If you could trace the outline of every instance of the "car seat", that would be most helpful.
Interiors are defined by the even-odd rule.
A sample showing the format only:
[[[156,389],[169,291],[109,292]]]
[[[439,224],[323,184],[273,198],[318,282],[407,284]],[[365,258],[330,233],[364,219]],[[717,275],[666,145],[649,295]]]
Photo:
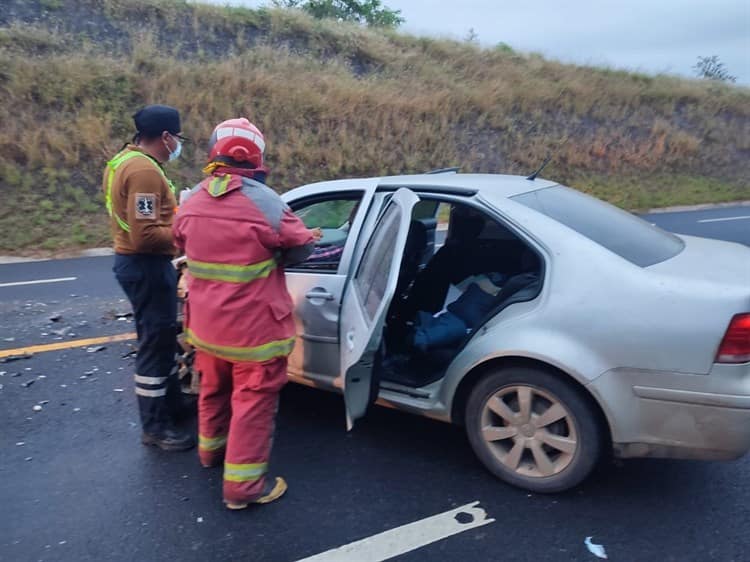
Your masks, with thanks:
[[[407,289],[418,273],[428,243],[427,238],[427,228],[420,220],[412,220],[410,224],[400,268],[397,287],[396,296],[400,295]]]

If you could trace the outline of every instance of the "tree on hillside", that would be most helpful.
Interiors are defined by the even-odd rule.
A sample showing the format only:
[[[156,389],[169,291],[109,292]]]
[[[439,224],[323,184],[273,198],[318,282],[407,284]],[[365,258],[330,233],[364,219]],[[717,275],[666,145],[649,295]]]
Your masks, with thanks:
[[[714,55],[709,57],[698,57],[698,62],[692,67],[699,78],[707,79],[724,82],[730,82],[734,83],[737,80],[735,76],[730,75],[724,64],[720,61],[718,56]]]
[[[400,10],[392,10],[382,4],[381,0],[273,0],[273,4],[278,7],[300,9],[319,19],[334,19],[344,21],[350,21],[375,27],[396,28],[405,21],[401,16]]]
[[[464,39],[465,42],[478,45],[479,43],[479,36],[473,27],[471,28],[470,28],[466,35]]]

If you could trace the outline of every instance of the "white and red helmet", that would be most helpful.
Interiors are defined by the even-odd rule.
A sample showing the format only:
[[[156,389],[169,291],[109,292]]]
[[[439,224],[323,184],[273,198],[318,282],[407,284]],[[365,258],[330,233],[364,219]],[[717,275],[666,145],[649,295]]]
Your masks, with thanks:
[[[259,129],[245,118],[235,118],[220,123],[214,130],[209,142],[210,150],[209,163],[220,157],[227,157],[239,163],[248,163],[257,169],[263,165],[263,156],[265,148],[264,136]]]

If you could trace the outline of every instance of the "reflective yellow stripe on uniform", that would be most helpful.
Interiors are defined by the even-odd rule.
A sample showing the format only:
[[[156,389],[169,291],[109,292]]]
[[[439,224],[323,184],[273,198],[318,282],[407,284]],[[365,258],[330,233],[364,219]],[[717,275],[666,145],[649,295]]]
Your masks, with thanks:
[[[208,343],[195,336],[191,329],[185,329],[186,341],[196,347],[221,358],[231,361],[265,362],[278,357],[284,357],[290,354],[294,346],[295,341],[294,337],[282,340],[273,341],[259,346],[247,347],[221,346]]]
[[[261,478],[267,471],[267,463],[242,464],[224,463],[224,480],[228,480],[234,482],[242,482],[255,481]]]
[[[208,190],[209,194],[216,197],[223,195],[226,191],[229,183],[231,179],[231,176],[227,174],[228,175],[219,176],[212,179],[209,183]]]
[[[247,283],[257,279],[266,278],[276,268],[276,262],[274,258],[253,264],[243,265],[217,263],[192,260],[187,261],[189,273],[195,278],[207,280],[222,281],[234,283]]]
[[[225,447],[227,442],[227,435],[210,438],[199,434],[199,449],[207,451],[215,451],[221,449]]]
[[[149,156],[137,151],[132,151],[124,153],[120,152],[111,160],[106,163],[109,168],[107,182],[107,189],[105,195],[105,202],[106,208],[110,216],[114,218],[122,230],[129,232],[130,228],[126,221],[125,221],[114,212],[112,202],[112,186],[116,170],[121,164],[134,157],[141,156],[146,158],[153,163],[155,167],[160,173],[167,183],[173,194],[176,193],[176,188],[172,182],[167,178],[160,166],[153,161]]]

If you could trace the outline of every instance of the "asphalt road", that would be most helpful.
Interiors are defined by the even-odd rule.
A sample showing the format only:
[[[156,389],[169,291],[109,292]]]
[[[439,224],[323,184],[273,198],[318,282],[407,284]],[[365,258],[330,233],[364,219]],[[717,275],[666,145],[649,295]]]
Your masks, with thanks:
[[[591,479],[574,491],[553,496],[533,495],[504,485],[488,474],[474,457],[461,429],[378,407],[349,434],[345,430],[341,397],[291,385],[283,393],[272,466],[291,484],[288,495],[279,502],[243,512],[228,512],[221,505],[221,469],[202,470],[194,453],[165,453],[141,446],[132,379],[133,361],[128,343],[113,343],[98,351],[96,346],[44,353],[0,365],[0,561],[165,560],[294,561],[477,501],[496,522],[452,536],[402,555],[398,560],[597,560],[584,546],[586,536],[605,547],[610,560],[747,561],[750,543],[750,458],[728,463],[641,460],[603,464]],[[116,317],[128,307],[111,275],[111,257],[0,265],[0,349],[133,331],[131,322]],[[677,232],[727,239],[750,245],[750,206],[695,212],[651,215],[649,220]],[[33,285],[7,285],[20,282],[72,277],[76,279]]]

